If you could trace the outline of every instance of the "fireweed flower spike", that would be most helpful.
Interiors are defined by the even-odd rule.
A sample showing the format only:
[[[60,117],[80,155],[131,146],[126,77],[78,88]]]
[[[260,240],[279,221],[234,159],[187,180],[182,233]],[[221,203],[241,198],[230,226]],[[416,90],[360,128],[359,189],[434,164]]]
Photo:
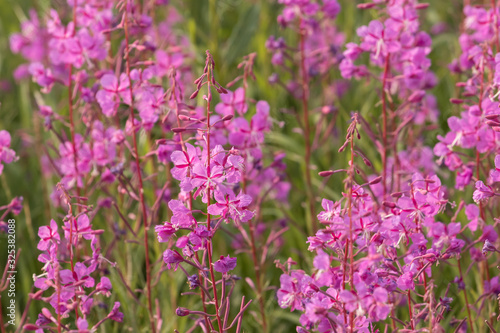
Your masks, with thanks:
[[[89,207],[82,207],[84,211],[77,217],[72,214],[73,198],[65,197],[68,207],[68,214],[65,218],[65,226],[61,228],[55,220],[51,220],[50,225],[40,227],[38,233],[40,240],[37,247],[42,251],[38,259],[43,265],[42,274],[34,277],[34,286],[41,290],[32,297],[36,300],[41,300],[50,304],[54,310],[44,308],[35,324],[26,324],[25,329],[34,330],[41,332],[48,330],[70,330],[75,329],[79,331],[93,331],[105,321],[109,319],[121,322],[124,315],[119,311],[120,303],[116,302],[111,313],[106,317],[96,321],[91,328],[88,321],[92,308],[98,304],[95,298],[100,294],[110,298],[112,287],[109,277],[101,277],[97,285],[93,276],[100,271],[105,263],[98,245],[100,231],[92,229],[87,213]],[[94,259],[77,262],[75,256],[75,250],[90,249]],[[76,314],[74,329],[68,319],[63,323],[63,318],[67,318],[72,311]],[[60,259],[59,256],[67,256],[69,261]],[[60,233],[62,228],[64,232],[64,239]],[[57,319],[52,315],[52,311],[56,314]]]
[[[247,222],[253,217],[253,213],[246,208],[252,203],[252,196],[241,193],[235,196],[233,188],[241,182],[244,169],[244,160],[233,148],[227,152],[219,143],[218,138],[225,134],[215,126],[219,117],[211,114],[212,89],[222,94],[228,92],[214,78],[214,60],[207,50],[204,74],[196,82],[198,91],[202,86],[207,85],[207,94],[202,97],[206,102],[206,113],[187,117],[179,117],[179,121],[191,122],[198,117],[197,128],[196,146],[186,142],[182,146],[182,150],[173,151],[170,157],[175,167],[171,169],[172,176],[180,182],[181,193],[178,198],[170,200],[168,205],[173,214],[171,220],[155,227],[159,242],[168,242],[174,236],[179,236],[181,232],[187,231],[187,235],[179,237],[175,245],[183,251],[166,249],[162,257],[168,268],[181,268],[189,282],[190,288],[201,287],[202,300],[210,300],[215,306],[215,314],[210,314],[209,307],[205,305],[202,312],[178,308],[177,315],[199,314],[204,317],[205,321],[197,321],[195,325],[203,325],[207,328],[221,332],[232,326],[226,322],[230,307],[231,292],[227,292],[226,282],[235,283],[227,273],[236,268],[236,258],[220,256],[219,260],[213,262],[213,241],[222,221],[238,223]],[[192,208],[197,199],[205,204],[206,222],[200,219]],[[184,266],[185,263],[199,271],[199,275],[190,275]],[[215,272],[222,273],[222,291],[217,284]],[[230,117],[224,119],[222,128],[229,127],[228,123],[235,120]],[[240,318],[249,304],[249,301],[236,316]]]

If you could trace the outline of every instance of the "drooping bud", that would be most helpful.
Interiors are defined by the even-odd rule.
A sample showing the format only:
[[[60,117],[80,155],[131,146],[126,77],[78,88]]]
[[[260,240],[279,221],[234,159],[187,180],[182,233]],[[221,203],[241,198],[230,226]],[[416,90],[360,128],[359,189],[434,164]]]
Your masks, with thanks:
[[[327,171],[322,171],[318,173],[319,175],[319,176],[323,177],[327,177],[331,176],[334,172],[335,171],[329,170]]]
[[[382,179],[382,176],[380,176],[375,178],[369,182],[370,185],[374,185],[380,183]]]
[[[393,202],[390,202],[384,201],[382,204],[387,207],[392,209],[393,208],[397,207],[395,206],[397,205]]]
[[[179,316],[186,316],[190,314],[190,310],[186,308],[180,307],[179,306],[176,310],[176,315]]]

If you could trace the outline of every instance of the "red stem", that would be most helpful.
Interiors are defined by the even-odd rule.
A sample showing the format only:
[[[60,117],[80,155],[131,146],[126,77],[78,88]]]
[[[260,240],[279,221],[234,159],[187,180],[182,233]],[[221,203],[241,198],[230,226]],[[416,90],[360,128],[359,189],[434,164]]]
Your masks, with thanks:
[[[151,268],[149,254],[149,249],[148,234],[149,228],[147,218],[147,212],[144,195],[143,183],[140,165],[139,155],[134,120],[133,91],[133,86],[130,74],[129,43],[128,20],[128,13],[127,8],[125,8],[124,19],[125,47],[126,69],[126,73],[129,81],[130,101],[130,120],[132,123],[132,130],[134,153],[135,155],[136,169],[139,185],[139,194],[142,213],[142,217],[144,225],[144,240],[145,252],[146,274],[147,296],[148,309],[151,327],[151,332],[156,333],[152,308],[151,285]]]
[[[407,293],[408,300],[409,312],[411,328],[413,330],[415,329],[413,319],[413,314],[411,302],[411,292],[409,289]]]
[[[352,291],[354,288],[353,282],[354,270],[353,245],[354,238],[353,231],[352,206],[353,185],[354,171],[354,144],[353,139],[354,131],[350,136],[350,143],[351,155],[349,173],[349,180],[348,184],[349,188],[349,194],[347,199],[349,222],[349,266],[350,270],[349,277],[351,288]],[[350,312],[350,325],[351,333],[354,332],[354,312]],[[353,125],[356,126],[356,124]]]
[[[385,60],[385,64],[384,71],[382,81],[382,107],[383,127],[382,132],[383,140],[382,163],[382,173],[383,195],[384,200],[387,193],[387,169],[386,171],[387,165],[387,111],[386,92],[385,88],[386,88],[387,77],[389,72],[390,56],[388,53]]]
[[[211,85],[212,77],[213,73],[211,72],[212,66],[212,59],[207,50],[207,60],[208,64],[207,69],[207,90],[208,90],[206,114],[207,122],[207,130],[206,134],[207,138],[207,173],[210,177],[211,173],[210,166],[211,153],[210,148],[210,111],[211,89]],[[223,333],[223,327],[221,318],[219,312],[219,304],[216,283],[212,261],[212,235],[208,240],[207,249],[208,255],[209,267],[213,288],[215,304],[216,316],[220,332]],[[210,183],[207,187],[207,212],[211,202]],[[211,227],[211,215],[207,213],[207,228],[210,233]]]
[[[466,291],[465,287],[463,290],[464,297],[465,299],[467,312],[468,316],[468,320],[471,332],[473,333],[474,331],[473,329],[471,316],[470,312],[470,308]],[[463,277],[461,265],[459,257],[457,260],[459,271],[461,281],[463,282]]]
[[[254,263],[254,268],[256,276],[257,291],[259,300],[259,304],[262,320],[263,332],[267,332],[267,323],[266,321],[264,301],[262,293],[261,276],[261,271],[260,262],[257,258],[257,254],[255,238],[254,234],[255,230],[252,220],[248,220],[249,227],[251,243],[252,259]]]
[[[305,158],[306,184],[311,223],[312,232],[315,233],[318,229],[316,218],[314,202],[314,198],[311,177],[311,168],[310,170],[311,156],[310,129],[308,100],[309,96],[309,79],[305,63],[305,30],[302,29],[302,17],[299,24],[300,34],[300,54],[302,86],[302,95],[303,113],[305,145]]]
[[[80,189],[78,185],[78,179],[79,175],[78,168],[78,161],[76,145],[75,140],[75,129],[73,113],[73,99],[72,78],[73,68],[72,64],[69,64],[69,72],[68,95],[68,101],[70,124],[71,141],[72,145],[74,166],[75,170],[76,182],[75,184],[78,198],[77,198],[76,202],[79,203],[79,199],[81,195]],[[74,257],[72,240],[73,228],[73,216],[71,204],[68,199],[69,205],[70,215],[71,215],[69,223],[70,223],[70,241],[68,245],[68,249],[70,253],[70,260],[71,270],[74,276],[75,275],[74,268]],[[72,36],[74,36],[76,32],[76,10],[77,2],[78,1],[74,0],[73,7],[73,22],[74,26]],[[79,319],[78,308],[76,305],[75,310],[76,319]],[[75,294],[74,301],[78,304],[78,298]],[[81,211],[81,208],[78,204],[78,211]]]

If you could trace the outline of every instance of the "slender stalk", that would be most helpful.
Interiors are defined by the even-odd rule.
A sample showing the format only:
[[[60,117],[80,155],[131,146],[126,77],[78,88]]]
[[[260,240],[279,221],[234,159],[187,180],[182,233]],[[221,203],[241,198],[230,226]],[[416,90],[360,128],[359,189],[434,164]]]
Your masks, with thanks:
[[[172,98],[174,102],[178,127],[182,127],[181,122],[179,116],[180,115],[179,110],[176,92],[177,86],[177,82],[175,78],[175,73],[172,73]],[[202,287],[200,290],[200,295],[202,302],[204,313],[207,313],[207,310],[205,300],[205,294]],[[187,153],[185,142],[183,136],[182,132],[178,134],[182,150]],[[189,210],[193,210],[192,198],[192,194],[193,193],[189,192],[189,199],[188,206]],[[205,322],[207,329],[210,327],[211,322],[208,316],[204,316]],[[198,273],[199,279],[204,281],[204,288],[206,288],[205,280],[203,275],[199,271]],[[169,170],[166,177],[170,177],[170,172]],[[198,261],[198,255],[196,252],[196,257]]]
[[[494,18],[494,22],[495,40],[496,51],[497,53],[500,49],[500,45],[498,23],[498,18],[496,4],[496,0],[491,0],[491,4],[493,11]]]
[[[407,295],[408,301],[409,313],[411,329],[414,330],[415,328],[413,318],[413,314],[411,300],[411,292],[412,291],[408,290]]]
[[[385,198],[387,194],[387,133],[387,116],[386,85],[389,71],[390,61],[390,56],[388,53],[385,60],[385,63],[382,81],[382,114],[383,120],[382,137],[383,141],[382,162],[382,176],[383,194],[383,198]]]
[[[256,286],[258,295],[260,311],[262,319],[262,324],[263,332],[267,332],[267,324],[265,312],[265,307],[262,288],[261,271],[260,262],[257,257],[257,254],[255,238],[255,229],[251,218],[248,222],[249,226],[251,244],[252,258],[254,264],[254,268],[256,276]]]
[[[350,136],[350,146],[351,154],[348,181],[347,185],[349,188],[349,192],[347,200],[347,203],[349,222],[349,268],[350,269],[349,276],[351,290],[355,289],[354,288],[353,280],[354,274],[354,269],[353,246],[354,239],[353,230],[352,205],[353,186],[354,170],[354,131]],[[350,327],[351,333],[355,332],[354,331],[354,312],[350,312]],[[357,126],[354,119],[354,127]]]
[[[465,300],[468,317],[468,321],[470,328],[471,332],[473,333],[474,331],[472,324],[472,321],[470,311],[470,307],[467,295],[466,289],[464,287],[463,292]],[[461,265],[460,260],[461,259],[457,258],[458,267],[460,276],[460,278],[463,282],[463,277]]]
[[[207,147],[207,174],[209,178],[211,176],[210,163],[211,158],[210,143],[210,134],[211,130],[210,119],[210,110],[211,92],[212,74],[213,76],[212,67],[213,61],[212,57],[207,50],[207,105],[206,109],[207,127],[206,135]],[[212,236],[208,239],[207,250],[208,254],[209,267],[213,288],[215,304],[216,316],[220,332],[224,331],[221,318],[219,312],[219,305],[216,282],[214,272],[212,261]],[[207,189],[207,212],[209,207],[211,204],[211,199],[210,184],[208,184]],[[207,213],[207,228],[210,233],[211,227],[211,215]]]
[[[72,64],[69,64],[68,98],[68,103],[70,123],[71,140],[73,152],[73,158],[75,171],[76,183],[75,183],[77,194],[77,198],[76,202],[79,203],[79,197],[81,197],[81,193],[78,184],[78,179],[79,175],[78,168],[78,161],[76,145],[75,140],[75,129],[73,113],[73,103],[74,105],[73,97],[72,78],[73,68]],[[73,237],[73,223],[74,219],[72,211],[71,203],[69,203],[70,217],[70,241],[68,245],[68,249],[70,254],[70,260],[71,270],[74,276],[75,274],[74,268]],[[73,22],[74,26],[72,34],[74,36],[76,32],[77,19],[76,12],[77,2],[78,1],[74,0],[73,5]],[[79,318],[78,309],[76,305],[75,310],[75,314],[77,319]],[[78,304],[78,298],[75,294],[74,301]],[[78,211],[81,211],[81,207],[78,205]]]
[[[125,45],[126,73],[129,81],[130,101],[130,119],[132,123],[132,132],[134,153],[135,155],[136,169],[139,185],[139,191],[140,203],[142,211],[142,216],[144,227],[144,241],[145,253],[146,275],[146,281],[148,310],[150,319],[151,331],[155,333],[156,329],[154,322],[152,307],[151,284],[151,267],[149,255],[149,250],[148,233],[149,229],[147,217],[147,212],[144,194],[143,182],[141,173],[136,131],[134,127],[134,117],[133,94],[133,87],[130,72],[129,42],[128,19],[128,10],[125,6],[124,21]]]
[[[312,185],[310,163],[311,165],[311,148],[310,137],[311,131],[310,131],[309,108],[308,104],[309,102],[309,78],[306,67],[305,60],[305,31],[302,27],[302,19],[301,17],[299,26],[300,32],[300,61],[302,85],[302,96],[303,114],[305,145],[305,172],[306,184],[311,223],[310,226],[314,234],[318,229],[315,211],[313,190]]]

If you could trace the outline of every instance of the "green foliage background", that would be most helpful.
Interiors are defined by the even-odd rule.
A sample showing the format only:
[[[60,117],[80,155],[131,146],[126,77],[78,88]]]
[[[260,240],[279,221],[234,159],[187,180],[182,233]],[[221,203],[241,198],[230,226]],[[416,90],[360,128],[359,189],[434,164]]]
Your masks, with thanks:
[[[276,127],[267,140],[267,144],[287,153],[287,177],[292,184],[289,203],[280,208],[266,203],[265,218],[287,217],[290,228],[284,236],[285,244],[277,258],[282,261],[292,256],[305,270],[312,265],[312,255],[307,249],[306,238],[309,234],[303,174],[304,137],[295,130],[299,125],[294,117],[284,110],[300,110],[300,105],[278,86],[271,86],[267,79],[274,72],[265,43],[270,35],[284,36],[291,42],[295,36],[281,30],[275,22],[281,8],[274,0],[172,0],[173,4],[186,19],[178,28],[190,39],[199,62],[193,66],[194,75],[201,73],[204,61],[204,51],[209,48],[215,57],[218,82],[224,85],[240,73],[236,67],[244,55],[254,51],[258,54],[255,69],[257,80],[250,84],[250,95],[255,99],[264,99],[270,103],[273,118],[285,124],[282,128]],[[0,104],[0,129],[7,129],[13,136],[13,147],[20,156],[20,161],[6,166],[0,178],[0,204],[8,203],[13,196],[23,196],[25,201],[24,210],[17,218],[17,245],[21,252],[18,266],[17,301],[19,321],[33,283],[32,275],[40,272],[41,265],[36,259],[40,251],[36,249],[38,228],[61,216],[50,204],[48,197],[54,184],[42,176],[39,162],[45,141],[50,135],[45,133],[40,119],[33,116],[36,111],[33,96],[38,87],[27,81],[16,83],[12,77],[13,71],[23,60],[9,51],[8,36],[19,29],[19,23],[32,7],[41,13],[47,13],[50,7],[58,8],[64,0],[0,0]],[[450,76],[447,66],[459,51],[457,40],[461,16],[461,1],[436,1],[422,13],[423,30],[429,31],[434,24],[443,22],[448,26],[445,32],[433,37],[432,66],[440,82],[434,90],[441,112],[438,129],[428,132],[427,145],[434,146],[436,135],[446,130],[446,118],[460,111],[449,103],[449,98],[454,96],[454,85],[458,78]],[[339,111],[337,122],[338,135],[330,137],[321,148],[313,151],[313,162],[318,171],[346,167],[347,154],[337,154],[352,111],[358,111],[372,123],[376,123],[380,113],[378,105],[379,82],[353,82],[348,92],[335,104]],[[163,332],[186,331],[190,324],[186,319],[174,316],[176,307],[201,308],[188,296],[180,296],[187,288],[183,274],[165,271],[154,290],[154,295],[159,301],[163,323]],[[148,332],[147,317],[144,295],[137,292],[138,303],[130,298],[115,270],[110,270],[114,291],[112,298],[121,302],[125,317],[124,324],[106,324],[100,332]],[[265,281],[269,289],[266,295],[266,311],[270,324],[269,332],[294,332],[299,316],[277,306],[274,288],[279,282],[280,271],[273,266],[270,258]],[[114,258],[133,288],[140,288],[144,283],[144,255],[141,247],[131,243],[122,243],[119,248],[122,257]],[[357,40],[355,29],[375,18],[376,12],[356,10],[356,1],[341,0],[342,10],[338,20],[339,30],[345,32],[347,41]],[[322,198],[339,199],[343,189],[342,176],[332,177],[326,182],[316,175],[313,180],[318,212]],[[380,159],[369,139],[361,139],[359,144],[375,165],[380,170]],[[240,254],[238,275],[254,277],[250,257]],[[95,228],[109,229],[111,214],[101,212],[94,220]],[[225,253],[230,240],[222,232],[216,239],[216,253]],[[248,313],[244,322],[244,332],[261,332],[259,325]],[[253,293],[243,279],[238,285],[235,301],[243,294],[253,297]],[[42,306],[41,302],[35,301],[29,310],[29,322],[34,322]],[[161,258],[162,249],[151,232],[152,258]],[[319,107],[318,84],[313,82],[311,108]],[[439,279],[443,281],[452,280],[456,273],[454,268],[448,267]],[[468,286],[480,285],[480,276],[476,273],[466,277]],[[1,245],[0,268],[4,268],[6,252]],[[464,317],[464,308],[452,308],[452,314]],[[461,300],[462,295],[452,289],[449,296]],[[61,108],[58,112],[67,115],[67,106],[60,102]],[[141,150],[147,150],[146,140],[140,140]],[[111,232],[103,236],[107,242],[113,241]],[[251,313],[257,313],[257,302],[253,302]],[[332,77],[339,77],[338,69],[332,69]],[[0,244],[6,244],[6,236],[0,235]],[[5,310],[6,300],[3,296],[1,305]],[[478,296],[471,287],[470,291],[473,298]],[[447,174],[443,171],[440,175],[446,181]],[[479,329],[484,328],[481,323],[476,323]]]

